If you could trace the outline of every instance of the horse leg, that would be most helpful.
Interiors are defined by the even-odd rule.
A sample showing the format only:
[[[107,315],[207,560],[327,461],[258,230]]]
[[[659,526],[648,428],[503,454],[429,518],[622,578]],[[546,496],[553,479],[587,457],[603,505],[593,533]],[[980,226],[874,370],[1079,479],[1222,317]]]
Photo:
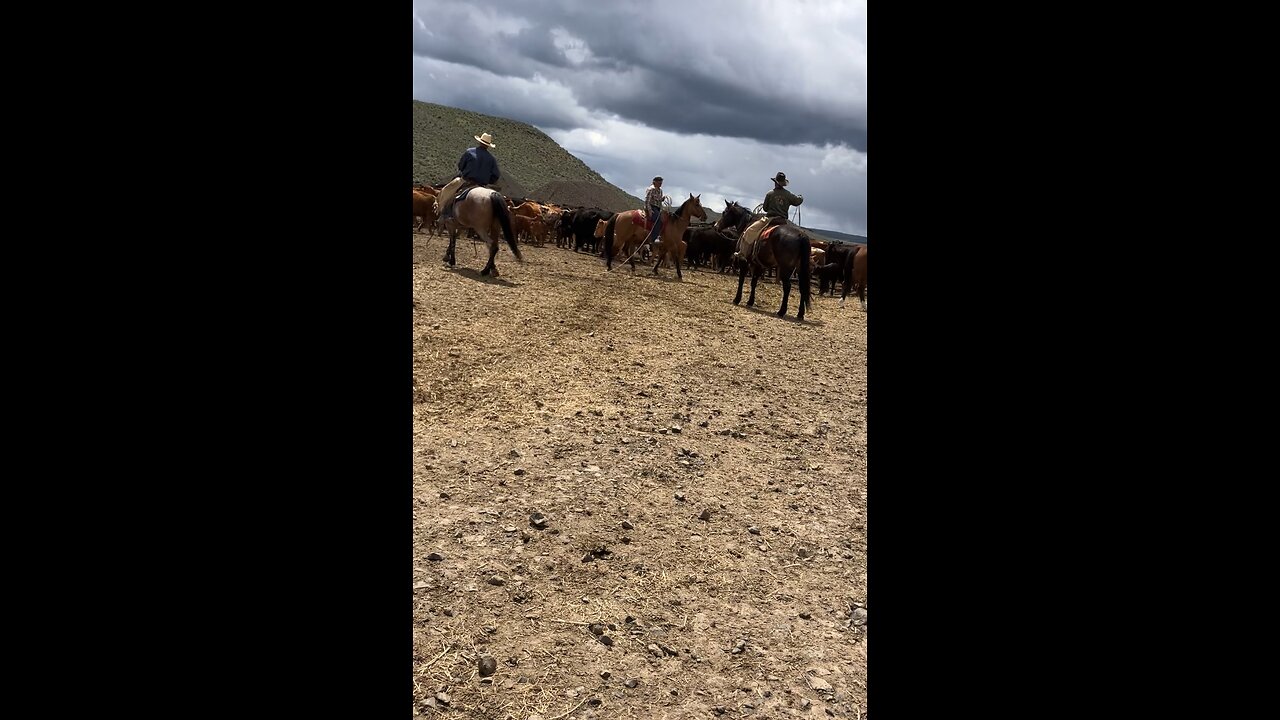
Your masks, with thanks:
[[[786,316],[789,297],[791,290],[793,268],[787,267],[784,272],[783,266],[779,266],[777,274],[783,286],[783,295],[781,307],[777,313],[778,317],[782,318]]]
[[[739,269],[739,281],[738,290],[733,302],[736,305],[741,303],[744,283],[747,270],[747,266],[745,262],[740,261],[741,265]]]
[[[489,255],[487,263],[481,271],[481,275],[491,275],[498,278],[499,273],[496,267],[495,258],[498,251],[498,244],[496,239],[489,235],[486,239],[489,250]]]
[[[764,271],[764,268],[757,263],[752,269],[752,276],[751,289],[747,304],[748,307],[753,307],[755,303],[757,285],[760,278]]]
[[[455,228],[448,230],[450,239],[443,260],[451,267],[455,266],[456,262],[455,255],[455,248],[458,232],[455,226]]]

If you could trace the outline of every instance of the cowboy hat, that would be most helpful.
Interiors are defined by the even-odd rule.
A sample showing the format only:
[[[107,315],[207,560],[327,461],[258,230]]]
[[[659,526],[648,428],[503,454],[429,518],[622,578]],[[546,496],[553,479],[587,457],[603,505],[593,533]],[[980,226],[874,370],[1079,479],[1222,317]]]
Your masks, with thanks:
[[[789,183],[784,172],[779,171],[773,179],[772,177],[772,181],[780,183],[785,186]]]
[[[492,142],[492,138],[490,134],[486,132],[479,136],[473,136],[477,141],[486,146],[490,148],[495,148],[496,144]]]

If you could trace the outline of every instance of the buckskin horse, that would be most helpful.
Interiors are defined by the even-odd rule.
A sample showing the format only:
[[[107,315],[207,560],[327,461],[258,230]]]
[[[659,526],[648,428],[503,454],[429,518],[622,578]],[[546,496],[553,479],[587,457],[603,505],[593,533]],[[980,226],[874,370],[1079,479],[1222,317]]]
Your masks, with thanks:
[[[455,246],[459,229],[466,228],[475,232],[487,243],[489,250],[488,262],[481,271],[481,275],[500,276],[494,260],[499,248],[494,224],[499,225],[505,240],[518,261],[524,262],[512,229],[511,215],[504,197],[494,190],[481,186],[476,186],[461,200],[454,203],[450,209],[453,216],[442,221],[443,227],[448,231],[450,240],[443,259],[452,268],[455,264]]]
[[[605,253],[607,270],[611,270],[616,241],[618,255],[626,257],[634,274],[635,269],[634,254],[637,247],[643,242],[652,226],[646,223],[644,210],[631,210],[616,214],[609,219],[605,229]],[[707,218],[705,212],[700,203],[700,196],[691,195],[675,212],[662,211],[664,225],[659,237],[661,255],[670,255],[676,267],[678,277],[682,279],[680,268],[680,242],[691,217]],[[657,274],[658,265],[656,264],[653,273]],[[659,257],[657,263],[661,263],[663,257]]]

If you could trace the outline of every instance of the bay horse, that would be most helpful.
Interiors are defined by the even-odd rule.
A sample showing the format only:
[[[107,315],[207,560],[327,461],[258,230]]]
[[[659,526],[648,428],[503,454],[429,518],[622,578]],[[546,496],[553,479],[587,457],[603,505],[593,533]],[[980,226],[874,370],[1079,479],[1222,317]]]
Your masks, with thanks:
[[[858,297],[864,312],[867,310],[866,293],[867,287],[867,277],[868,245],[861,245],[857,250],[853,260],[853,266],[852,273],[854,289]]]
[[[633,274],[635,270],[634,254],[636,249],[646,238],[651,227],[644,224],[645,215],[643,210],[631,210],[613,215],[608,221],[605,228],[605,252],[607,270],[611,270],[612,261],[615,251],[615,241],[619,243],[617,253],[628,258]],[[659,236],[661,257],[670,255],[676,267],[678,277],[682,279],[680,268],[680,245],[684,231],[688,227],[691,217],[707,218],[700,202],[700,196],[691,195],[675,212],[662,211],[663,228]],[[658,266],[656,263],[653,271],[657,275]],[[659,257],[657,261],[659,265],[663,258]]]
[[[754,307],[757,283],[766,268],[776,268],[778,277],[783,283],[783,296],[781,306],[777,313],[778,317],[786,317],[793,272],[798,271],[801,296],[796,319],[803,322],[806,309],[810,307],[810,267],[811,248],[809,236],[798,226],[788,223],[767,228],[757,239],[739,236],[736,254],[741,262],[738,291],[733,301],[735,305],[740,304],[747,270],[752,269],[751,292],[746,306]]]
[[[505,198],[497,192],[482,186],[475,186],[462,201],[454,202],[450,210],[454,216],[442,221],[443,228],[449,233],[450,241],[443,259],[452,268],[455,264],[455,246],[459,229],[465,228],[474,232],[487,243],[489,250],[488,262],[481,271],[481,275],[500,276],[494,260],[499,248],[495,224],[500,227],[503,236],[518,261],[524,262],[512,228],[511,214]]]

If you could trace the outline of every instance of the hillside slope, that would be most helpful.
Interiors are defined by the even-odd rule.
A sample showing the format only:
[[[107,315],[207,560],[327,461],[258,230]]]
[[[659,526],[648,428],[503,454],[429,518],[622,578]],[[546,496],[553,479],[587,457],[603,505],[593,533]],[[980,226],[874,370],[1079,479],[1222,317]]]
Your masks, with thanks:
[[[474,136],[485,131],[491,133],[497,147],[495,154],[499,161],[503,176],[497,184],[499,191],[514,197],[524,197],[575,205],[596,206],[616,212],[642,206],[642,201],[613,185],[538,129],[525,123],[436,104],[413,101],[413,179],[432,184],[444,182],[455,177],[458,158],[467,148],[475,145]]]

